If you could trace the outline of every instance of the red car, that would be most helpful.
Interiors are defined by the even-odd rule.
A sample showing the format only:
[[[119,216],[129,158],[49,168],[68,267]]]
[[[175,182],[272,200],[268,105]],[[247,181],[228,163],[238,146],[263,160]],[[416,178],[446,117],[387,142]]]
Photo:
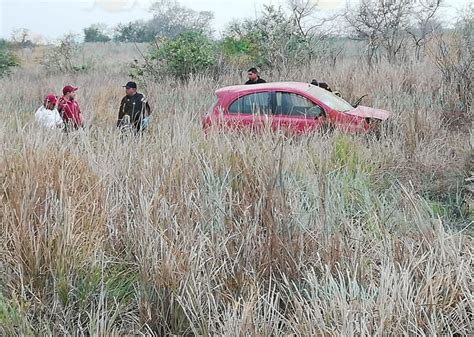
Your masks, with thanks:
[[[380,122],[390,117],[391,113],[387,111],[363,106],[353,107],[350,103],[326,90],[310,84],[297,82],[276,82],[256,85],[243,85],[224,87],[216,91],[217,101],[209,113],[202,119],[203,127],[206,132],[213,126],[228,128],[232,130],[241,130],[248,129],[256,131],[270,125],[272,130],[281,130],[287,133],[302,133],[325,126],[329,126],[349,132],[367,132],[376,128]]]

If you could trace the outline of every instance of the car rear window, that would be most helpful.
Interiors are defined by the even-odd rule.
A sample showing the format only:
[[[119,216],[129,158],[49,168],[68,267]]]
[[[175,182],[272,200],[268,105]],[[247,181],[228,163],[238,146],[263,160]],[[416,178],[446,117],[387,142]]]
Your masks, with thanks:
[[[271,113],[271,92],[261,92],[257,93],[254,93],[243,96],[234,101],[230,106],[228,110],[229,114],[256,114]]]

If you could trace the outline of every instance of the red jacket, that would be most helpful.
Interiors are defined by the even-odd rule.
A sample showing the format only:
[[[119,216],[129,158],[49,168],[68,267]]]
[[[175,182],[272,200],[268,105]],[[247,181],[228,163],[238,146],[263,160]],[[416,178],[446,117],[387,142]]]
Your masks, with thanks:
[[[61,97],[58,104],[59,109],[58,109],[61,116],[65,124],[71,124],[75,128],[82,127],[83,125],[80,108],[78,103],[74,100],[67,100],[63,97]]]

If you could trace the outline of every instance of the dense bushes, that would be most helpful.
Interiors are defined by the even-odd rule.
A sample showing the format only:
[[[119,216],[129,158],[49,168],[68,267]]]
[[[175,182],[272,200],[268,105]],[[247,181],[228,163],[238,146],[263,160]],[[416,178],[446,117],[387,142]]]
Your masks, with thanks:
[[[215,46],[211,39],[201,33],[195,32],[185,32],[172,39],[163,39],[151,48],[145,59],[144,65],[135,65],[131,68],[133,77],[152,76],[155,81],[165,76],[173,77],[182,80],[188,79],[190,75],[202,72],[207,70],[216,63],[216,59]]]
[[[0,40],[0,77],[1,77],[9,73],[13,67],[15,67],[19,65],[19,61],[18,59],[9,48],[9,43],[4,40]]]

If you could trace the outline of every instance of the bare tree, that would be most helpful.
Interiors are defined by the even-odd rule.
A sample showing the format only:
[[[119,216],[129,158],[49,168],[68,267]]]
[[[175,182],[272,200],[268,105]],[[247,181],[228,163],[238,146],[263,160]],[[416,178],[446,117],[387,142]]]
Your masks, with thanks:
[[[441,23],[436,20],[436,15],[443,1],[444,0],[417,0],[411,13],[412,20],[411,24],[407,27],[406,32],[411,36],[415,49],[415,56],[417,60],[421,60],[421,53],[426,45],[434,35],[435,32],[439,31],[441,27]]]
[[[44,66],[47,71],[51,73],[59,72],[66,73],[74,73],[88,70],[92,67],[92,63],[85,60],[83,55],[81,55],[83,51],[83,46],[78,41],[78,36],[74,34],[67,34],[62,38],[60,39],[55,47],[48,50],[41,60],[39,60],[39,63]]]
[[[292,18],[300,34],[307,38],[314,29],[322,26],[322,22],[315,25],[306,26],[304,21],[312,16],[317,10],[317,1],[309,0],[288,0],[288,6],[291,11]]]
[[[229,26],[225,34],[228,41],[240,41],[250,49],[244,53],[256,64],[276,71],[282,76],[286,76],[292,65],[300,66],[316,58],[329,58],[333,65],[342,52],[342,44],[330,43],[329,39],[334,29],[334,21],[339,15],[323,18],[316,15],[318,11],[317,2],[313,0],[287,0],[287,8],[264,5],[260,16],[252,20],[245,20],[241,22],[235,22]]]
[[[474,7],[471,7],[460,20],[457,24],[455,29],[436,36],[435,42],[429,49],[435,64],[441,73],[443,94],[449,94],[445,96],[453,97],[452,93],[455,93],[455,103],[459,109],[467,114],[471,114],[470,119],[473,119],[472,112],[473,86],[474,80],[473,76],[474,72]]]
[[[345,18],[349,26],[359,39],[367,41],[367,58],[370,66],[376,58],[378,52],[382,47],[389,62],[394,63],[405,44],[407,37],[406,30],[410,22],[410,16],[413,6],[413,0],[361,0],[355,8],[348,8]]]
[[[150,10],[153,14],[153,18],[148,22],[148,28],[155,36],[164,37],[174,37],[185,31],[198,31],[210,35],[212,34],[211,23],[214,17],[214,13],[207,11],[196,11],[182,5],[176,0],[158,0],[153,3]]]
[[[21,48],[30,48],[34,46],[34,44],[31,39],[31,33],[29,29],[24,28],[14,29],[11,35],[11,39],[15,45]]]
[[[322,17],[317,17],[319,10],[318,5],[320,1],[314,0],[287,0],[287,5],[291,13],[290,17],[293,25],[296,29],[297,33],[303,38],[303,42],[309,52],[310,59],[317,57],[325,56],[329,57],[333,66],[335,66],[337,59],[342,52],[343,48],[342,46],[331,45],[328,40],[335,28],[334,22],[344,14],[338,14]]]
[[[307,60],[308,52],[304,37],[300,35],[297,28],[294,24],[294,20],[290,17],[279,7],[263,5],[263,10],[260,17],[254,20],[245,20],[242,22],[234,22],[228,29],[225,35],[238,39],[249,40],[255,50],[251,51],[256,54],[260,65],[275,69],[280,72],[289,64],[301,64]]]

